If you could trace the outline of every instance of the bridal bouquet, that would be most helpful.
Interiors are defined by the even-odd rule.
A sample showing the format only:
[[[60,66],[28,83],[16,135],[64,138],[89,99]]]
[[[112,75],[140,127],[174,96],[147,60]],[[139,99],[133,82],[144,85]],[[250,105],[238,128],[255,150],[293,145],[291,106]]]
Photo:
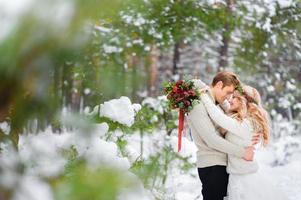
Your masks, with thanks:
[[[187,113],[192,110],[195,104],[200,98],[200,92],[195,86],[193,81],[191,80],[180,80],[176,82],[169,82],[165,83],[164,89],[164,93],[167,95],[168,103],[169,107],[172,109],[179,109],[179,116],[178,137],[178,151],[182,150],[181,149],[182,133],[184,125],[184,119],[185,113]]]

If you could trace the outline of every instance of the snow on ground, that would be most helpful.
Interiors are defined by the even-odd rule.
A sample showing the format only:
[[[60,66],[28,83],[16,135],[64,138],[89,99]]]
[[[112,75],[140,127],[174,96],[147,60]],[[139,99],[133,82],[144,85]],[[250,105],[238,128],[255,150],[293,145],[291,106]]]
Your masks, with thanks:
[[[69,140],[72,133],[64,133],[59,135],[53,134],[49,130],[36,136],[30,135],[21,138],[20,149],[20,154],[23,159],[31,160],[37,164],[32,168],[35,173],[41,173],[48,176],[56,174],[63,169],[63,163],[59,162],[53,162],[53,166],[47,170],[43,166],[48,164],[54,159],[58,161],[62,159],[56,151],[50,152],[51,149],[66,148],[71,145],[73,140]],[[287,194],[291,200],[301,199],[301,152],[297,153],[291,158],[291,162],[285,165],[281,166],[272,167],[273,162],[276,154],[271,147],[258,153],[257,158],[261,165],[261,170],[268,174],[281,190]],[[89,158],[91,166],[96,166],[102,163],[111,163],[116,167],[118,165],[125,170],[129,170],[130,164],[129,160],[134,161],[140,154],[140,135],[137,133],[127,137],[128,142],[127,150],[133,154],[134,158],[123,158],[118,155],[116,143],[104,141],[98,138],[92,137],[92,143],[87,143],[89,147],[84,144],[75,144],[79,148],[87,150],[83,155]],[[198,177],[196,168],[191,169],[190,172],[182,173],[175,162],[169,170],[169,175],[166,184],[166,195],[163,199],[190,200],[202,200],[201,189],[202,185]],[[161,150],[161,148],[165,145],[163,141],[170,141],[176,152],[177,144],[177,137],[173,136],[166,138],[164,131],[157,131],[152,134],[144,136],[144,157],[145,159]],[[31,194],[33,198],[37,198],[37,195],[46,195],[47,199],[52,199],[49,190],[49,186],[40,180],[31,176],[26,176],[21,178],[21,182],[20,191],[15,194],[17,200],[22,193],[23,187],[28,191],[35,189],[40,188],[41,192],[35,195]],[[140,189],[134,190],[124,190],[120,195],[120,199],[132,200],[135,199],[151,199],[151,194],[140,185]],[[191,156],[189,161],[193,163],[196,161],[196,148],[193,142],[184,137],[183,140],[183,146],[180,155],[185,156]],[[97,130],[106,131],[105,124]],[[41,151],[39,155],[32,153],[37,151],[37,147]],[[24,147],[30,143],[33,146],[27,146],[26,152]],[[42,159],[46,154],[51,156]],[[36,187],[38,182],[40,186]],[[26,186],[25,183],[30,185]]]
[[[258,151],[256,156],[260,165],[260,170],[269,176],[270,181],[274,183],[277,188],[282,191],[288,196],[290,200],[294,200],[301,199],[301,150],[293,155],[290,162],[282,166],[272,166],[275,159],[276,152],[272,148],[268,148]],[[180,174],[175,165],[175,168],[172,175],[172,180],[169,186],[172,190],[169,192],[174,192],[177,199],[202,200],[201,191],[201,184],[198,178],[197,171],[193,170],[188,174]],[[194,146],[193,142],[187,141],[186,145],[191,147]]]
[[[95,125],[90,125],[95,129],[89,133],[80,131],[64,132],[60,134],[52,133],[51,128],[37,134],[25,134],[20,137],[19,146],[19,153],[15,152],[2,142],[0,145],[3,150],[0,156],[0,184],[12,189],[17,185],[16,191],[14,195],[14,199],[53,199],[50,187],[41,177],[55,177],[62,173],[67,160],[61,153],[64,149],[68,149],[72,146],[77,150],[78,156],[84,158],[92,169],[105,164],[125,172],[131,177],[138,179],[136,175],[129,171],[131,164],[140,157],[140,153],[141,138],[143,141],[143,159],[147,159],[151,156],[161,152],[165,146],[171,146],[174,152],[177,152],[177,141],[176,130],[169,137],[163,129],[157,129],[152,133],[144,134],[142,138],[139,132],[123,135],[127,142],[125,150],[129,157],[122,157],[114,140],[125,133],[118,129],[112,134],[112,138],[109,142],[103,139],[109,129],[109,125],[105,123]],[[266,174],[267,174],[273,183],[293,200],[301,199],[301,151],[300,147],[290,151],[291,156],[286,160],[285,164],[276,166],[274,161],[279,159],[279,152],[274,150],[279,148],[279,143],[273,143],[266,149],[258,150],[256,155],[261,167],[259,168]],[[202,186],[198,176],[196,167],[184,172],[179,167],[179,160],[171,163],[165,185],[165,193],[161,200],[169,199],[182,200],[202,200],[201,190]],[[108,101],[101,105],[101,115],[112,118],[112,120],[117,121],[128,126],[132,125],[135,114],[141,107],[139,104],[133,104],[126,96],[119,99]],[[145,200],[154,199],[152,192],[144,188],[140,181],[138,187],[121,191],[119,199],[128,200],[142,199]],[[179,154],[184,157],[189,157],[189,163],[195,164],[196,160],[196,147],[188,135],[182,139],[182,149]],[[17,167],[20,162],[25,163],[25,173],[21,174],[17,173]],[[144,103],[159,108],[152,99],[148,99]],[[301,143],[300,138],[295,137],[294,140],[298,141],[295,146]],[[1,124],[1,127],[7,128],[7,124]],[[285,145],[282,142],[280,146]]]
[[[274,166],[275,159],[277,159],[277,153],[274,149],[272,143],[271,147],[258,150],[256,155],[257,159],[260,164],[260,170],[267,175],[276,188],[283,191],[288,196],[290,200],[294,200],[301,199],[301,150],[292,156],[289,163],[281,166]],[[169,174],[166,186],[166,195],[165,199],[188,200],[203,200],[201,193],[202,185],[198,177],[197,170],[196,168],[192,169],[188,172],[182,173],[179,168],[175,162],[169,170]],[[146,136],[143,138],[144,142],[144,156],[145,158],[158,152],[160,148],[154,146],[154,144],[158,145],[159,142],[164,140],[164,131],[160,130],[151,134],[151,136]],[[196,152],[197,150],[193,142],[185,137],[184,136],[182,149],[179,154],[183,156],[191,156],[189,161],[194,164],[196,160]],[[137,155],[139,155],[140,149],[139,148],[140,139],[139,135],[134,134],[128,138],[129,143],[128,147]],[[177,137],[172,135],[169,139],[174,148],[176,152],[177,144]]]
[[[288,196],[290,200],[294,200],[301,199],[301,150],[295,152],[288,163],[280,166],[273,166],[274,161],[276,153],[272,148],[267,148],[258,152],[258,162],[259,160],[261,170],[268,174],[271,181],[273,181],[276,186]]]
[[[281,190],[288,195],[291,200],[301,199],[301,150],[292,157],[289,162],[281,166],[275,166],[275,160],[279,158],[279,149],[284,150],[278,147],[280,146],[286,146],[280,142],[266,149],[258,150],[257,155],[256,155],[262,171],[270,176],[273,183]],[[197,173],[197,169],[194,168],[184,174],[180,169],[175,161],[169,170],[169,174],[166,183],[166,195],[163,199],[190,200],[202,200],[201,190],[202,186]],[[150,156],[155,154],[161,151],[165,145],[171,145],[174,151],[177,152],[177,138],[176,133],[171,136],[167,136],[165,131],[160,129],[150,134],[144,134],[143,139],[143,158],[146,159]],[[122,122],[121,118],[126,119],[126,117],[121,117],[127,113],[133,116],[133,108],[129,108],[131,104],[128,99],[122,97],[121,99],[104,104],[105,106],[118,108],[124,110],[121,112],[116,109],[113,112],[123,114],[119,117],[115,114],[110,113],[111,116],[104,114],[116,121]],[[139,132],[125,136],[128,143],[126,150],[129,156],[128,158],[131,163],[137,159],[140,155],[140,146],[141,138]],[[182,149],[179,154],[184,157],[190,157],[189,162],[194,164],[196,161],[196,147],[187,134],[183,139]],[[142,105],[149,105],[161,113],[164,111],[159,99],[147,98],[142,103]],[[112,135],[119,136],[123,133],[119,129]],[[127,120],[132,122],[133,117],[127,118],[127,119]]]
[[[149,191],[145,190],[142,184],[134,174],[128,171],[130,164],[128,158],[123,157],[119,154],[117,145],[113,142],[103,140],[99,137],[109,130],[106,123],[103,123],[98,125],[96,131],[92,132],[90,136],[86,134],[84,138],[81,133],[73,132],[64,132],[60,134],[51,133],[51,128],[46,129],[46,131],[35,134],[22,135],[20,138],[19,147],[19,153],[14,152],[4,145],[2,145],[3,151],[0,157],[2,171],[7,176],[1,176],[0,182],[10,188],[18,186],[14,195],[14,199],[18,200],[21,199],[46,199],[52,200],[53,198],[48,184],[39,177],[56,177],[64,172],[64,168],[67,163],[66,159],[61,152],[73,146],[79,154],[78,156],[84,158],[91,169],[96,169],[104,165],[109,166],[117,170],[123,171],[130,177],[139,182],[137,188],[130,188],[121,192],[121,199],[131,200],[138,199],[148,200],[153,199]],[[25,174],[15,174],[15,169],[20,161],[26,164]]]
[[[187,199],[192,200],[201,200],[202,198],[201,191],[202,185],[198,177],[197,170],[197,168],[192,168],[189,172],[185,173],[181,172],[178,168],[177,165],[173,165],[173,167],[170,171],[170,176],[167,182],[167,186],[168,192],[174,194],[174,198],[177,200]],[[194,163],[196,162],[196,153],[197,149],[193,142],[184,137],[182,141],[182,148],[179,154],[185,157],[189,157],[190,156],[189,162]],[[177,146],[177,137],[173,135],[173,144],[175,150]]]
[[[21,134],[19,141],[19,150],[17,153],[9,144],[1,143],[0,166],[0,185],[15,190],[13,200],[32,200],[39,199],[52,200],[53,196],[49,184],[42,178],[49,178],[56,177],[64,173],[65,167],[68,161],[66,156],[64,156],[64,151],[68,151],[71,147],[75,149],[78,154],[77,156],[85,160],[91,169],[96,169],[103,166],[109,167],[121,171],[130,178],[134,180],[138,185],[134,187],[121,191],[120,199],[127,200],[143,199],[144,200],[152,200],[153,198],[150,192],[145,189],[136,175],[129,171],[130,163],[127,157],[121,156],[116,143],[111,141],[107,141],[102,137],[108,132],[109,128],[108,123],[94,124],[90,125],[92,130],[88,131],[77,129],[71,132],[65,131],[59,134],[53,133],[51,127],[47,128],[44,132],[40,132],[36,134]],[[109,116],[114,120],[129,126],[133,123],[135,112],[142,107],[138,104],[132,104],[126,96],[119,99],[106,102],[102,107],[102,113],[108,117],[110,108],[114,108],[116,112]],[[20,164],[24,166],[24,173],[18,170]],[[6,127],[5,124],[1,124],[1,128]],[[63,117],[72,117],[65,114]]]

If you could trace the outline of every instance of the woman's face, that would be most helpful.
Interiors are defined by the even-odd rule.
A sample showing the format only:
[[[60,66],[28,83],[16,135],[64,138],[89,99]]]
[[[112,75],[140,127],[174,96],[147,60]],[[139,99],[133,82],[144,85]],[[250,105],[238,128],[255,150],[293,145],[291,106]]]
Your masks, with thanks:
[[[232,111],[237,111],[239,109],[240,103],[239,98],[238,97],[234,95],[229,101],[230,106],[229,110]]]

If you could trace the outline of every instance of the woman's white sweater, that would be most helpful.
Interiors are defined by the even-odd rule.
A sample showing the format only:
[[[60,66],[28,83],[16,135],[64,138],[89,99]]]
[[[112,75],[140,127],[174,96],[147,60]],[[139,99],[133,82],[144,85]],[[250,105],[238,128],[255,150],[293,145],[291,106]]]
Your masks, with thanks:
[[[227,130],[226,139],[227,140],[232,143],[243,147],[247,147],[252,145],[252,137],[255,131],[254,129],[255,125],[253,120],[247,118],[242,121],[241,122],[227,115],[222,111],[213,103],[208,94],[205,93],[201,95],[201,99],[204,104],[207,111],[211,119],[219,126]],[[253,173],[258,170],[258,164],[256,160],[250,161],[245,161],[243,158],[228,154],[227,172],[234,174],[242,174]]]

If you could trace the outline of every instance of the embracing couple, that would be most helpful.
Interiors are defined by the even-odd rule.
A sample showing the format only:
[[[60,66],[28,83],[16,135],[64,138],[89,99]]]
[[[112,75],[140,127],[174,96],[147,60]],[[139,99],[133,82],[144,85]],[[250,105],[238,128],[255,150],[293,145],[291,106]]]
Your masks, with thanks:
[[[258,170],[258,164],[254,156],[255,150],[260,146],[266,146],[269,141],[269,126],[267,113],[262,106],[260,95],[256,89],[252,87],[242,85],[236,74],[226,71],[217,73],[210,86],[204,84],[200,79],[193,79],[194,84],[201,92],[201,99],[200,103],[194,106],[187,116],[187,120],[192,132],[193,139],[197,147],[197,160],[198,174],[202,184],[202,190],[203,200],[283,200],[287,199],[281,192],[272,186]]]

